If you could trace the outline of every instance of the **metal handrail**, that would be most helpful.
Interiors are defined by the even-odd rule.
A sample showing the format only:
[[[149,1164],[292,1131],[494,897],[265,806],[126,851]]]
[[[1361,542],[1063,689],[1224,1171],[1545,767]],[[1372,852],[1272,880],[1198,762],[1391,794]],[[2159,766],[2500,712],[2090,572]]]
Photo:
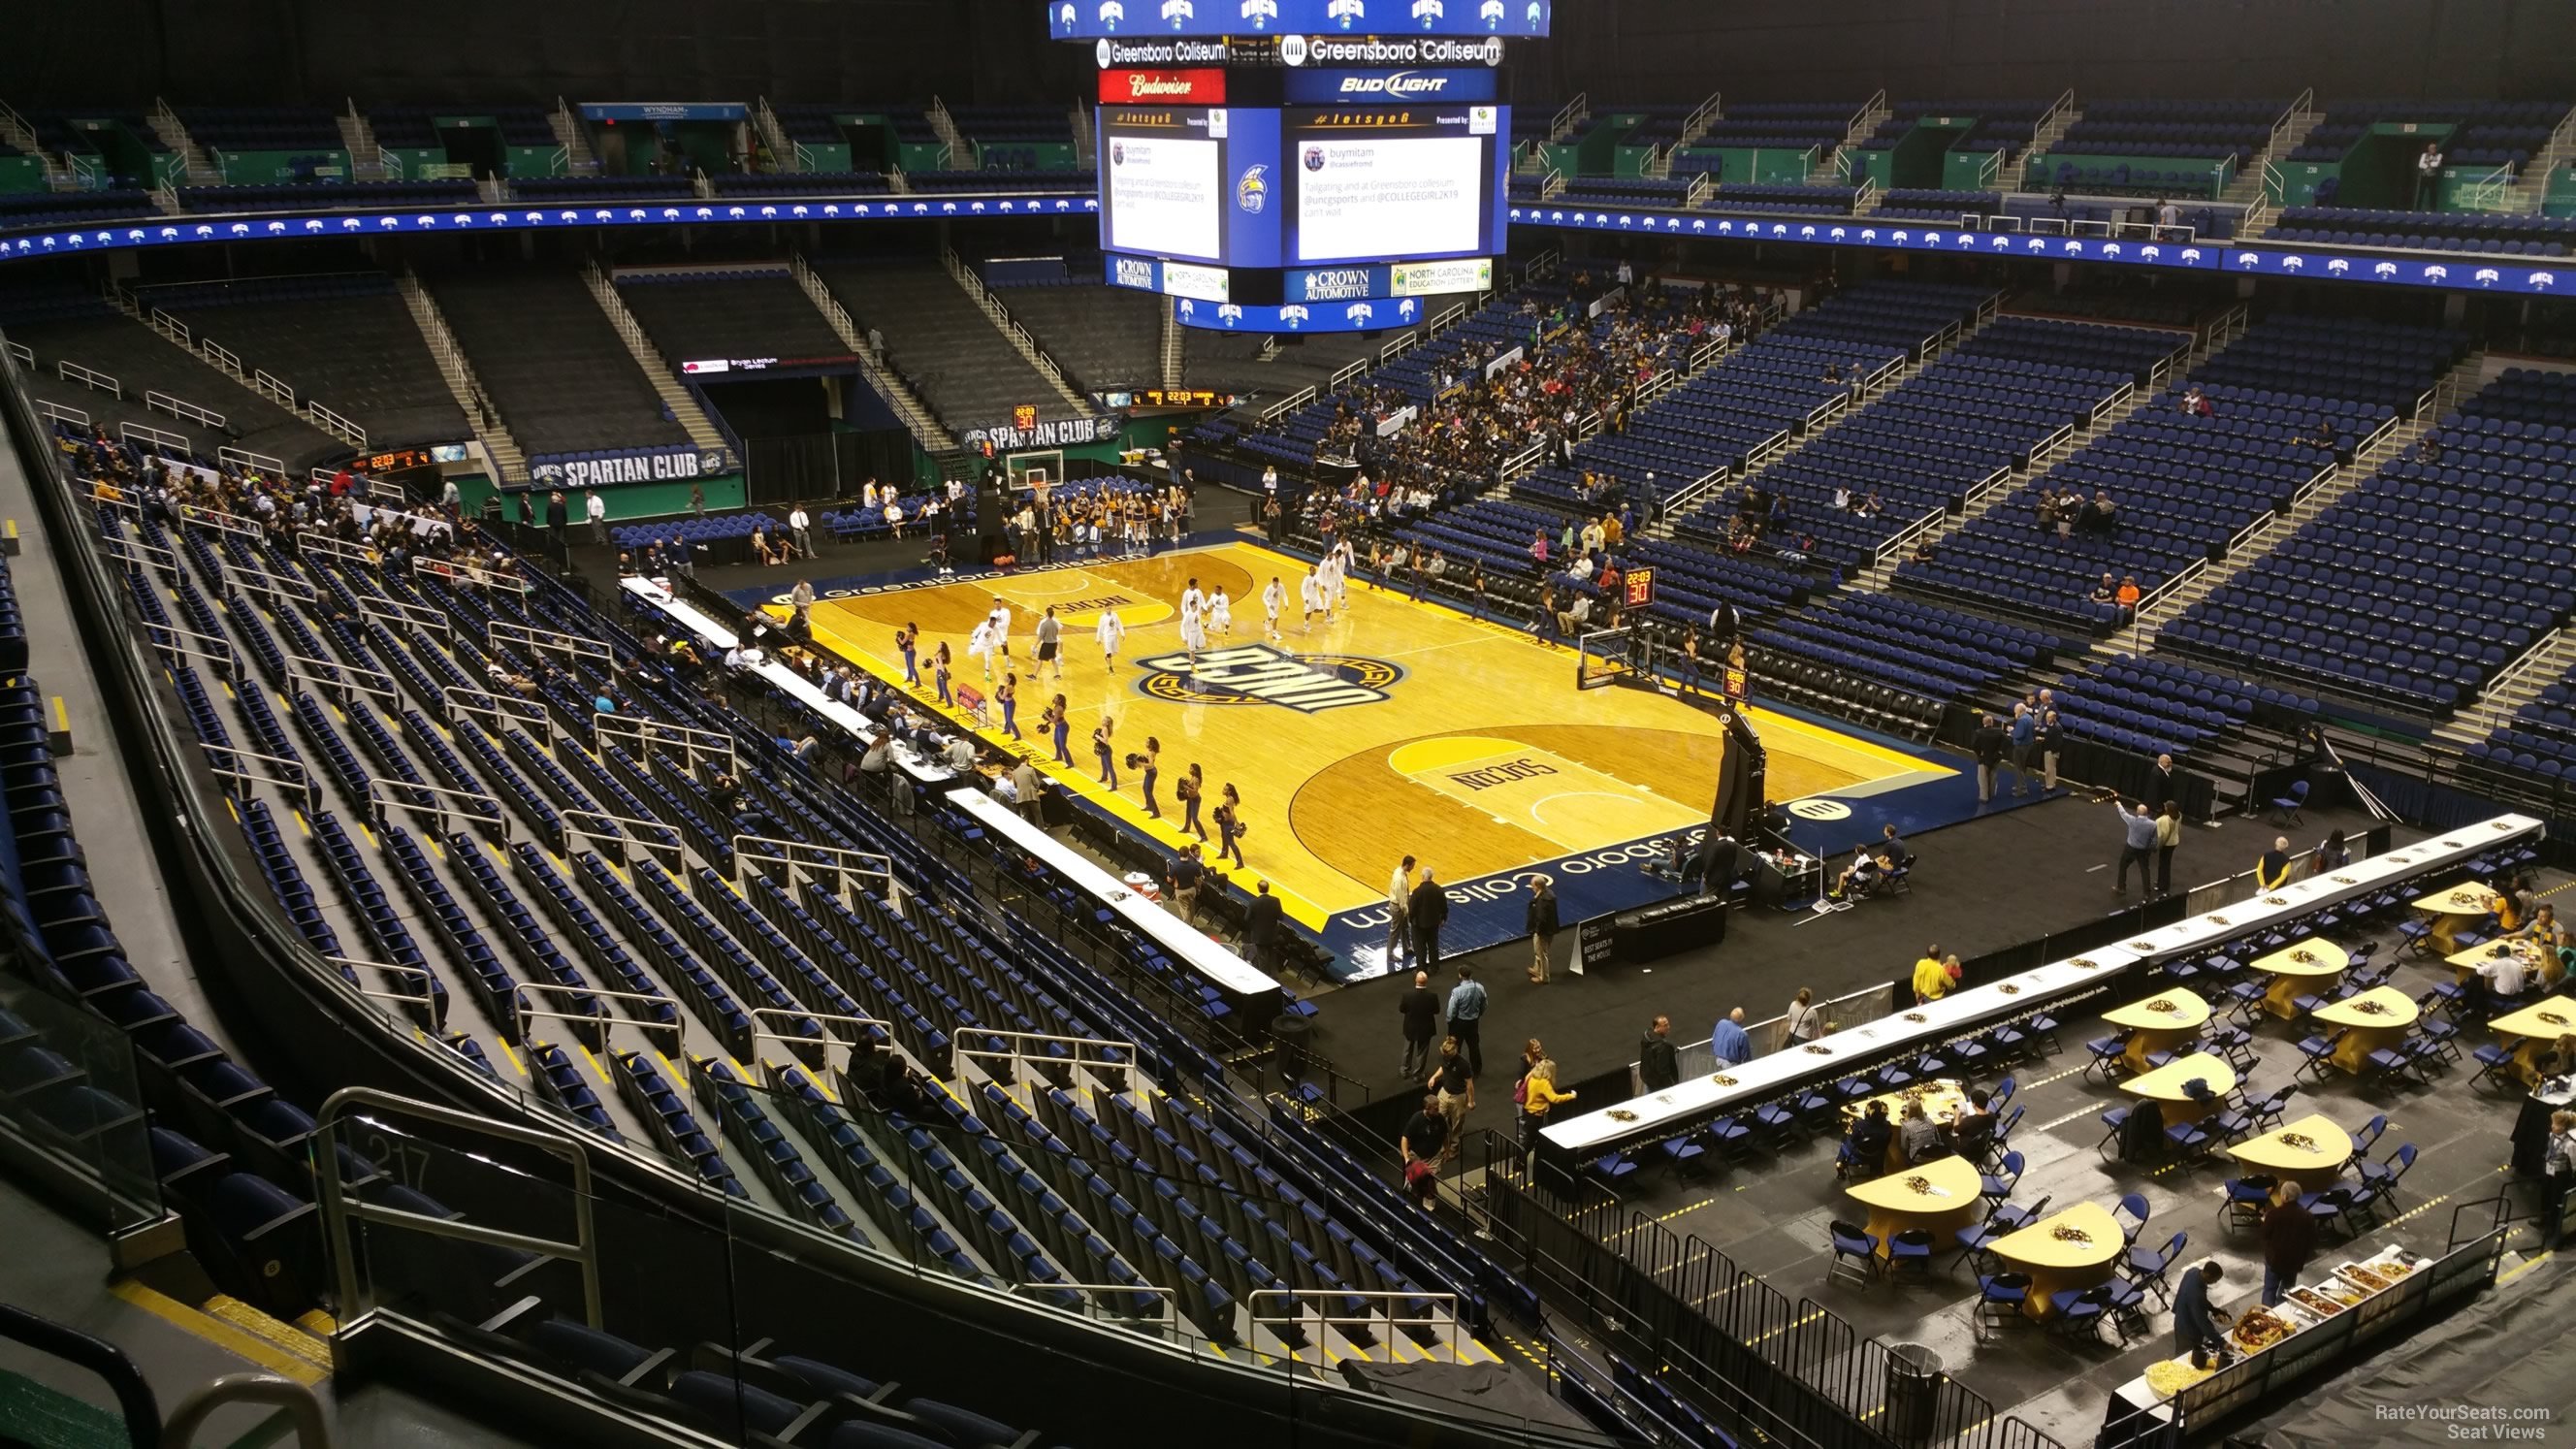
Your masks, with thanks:
[[[192,649],[157,638],[147,638],[147,642],[160,649],[189,656],[210,659],[229,668],[237,666],[237,658],[232,641],[221,636],[205,634],[174,624],[147,622],[142,626],[147,630],[174,635],[199,643],[217,646],[214,650]]]
[[[291,692],[303,692],[296,686],[307,685],[346,689],[351,692],[399,702],[400,696],[391,674],[368,666],[341,663],[329,659],[285,653],[286,674]]]
[[[884,880],[886,898],[897,914],[903,914],[903,899],[899,880],[893,872],[891,856],[850,848],[737,833],[730,842],[736,867],[734,883],[739,890],[745,886],[752,865],[774,865],[784,869],[789,887],[798,883],[799,873],[835,875],[841,890],[846,891],[851,878]]]
[[[1263,1298],[1285,1298],[1291,1300],[1358,1300],[1389,1305],[1384,1315],[1373,1315],[1393,1332],[1409,1327],[1446,1328],[1451,1359],[1456,1360],[1464,1326],[1457,1317],[1457,1295],[1453,1293],[1403,1290],[1301,1289],[1283,1287],[1252,1289],[1243,1296],[1252,1325],[1274,1327],[1303,1324],[1309,1315],[1263,1315],[1256,1305]],[[1392,1303],[1400,1298],[1408,1303],[1446,1304],[1448,1312],[1441,1316],[1398,1316]],[[1328,1324],[1346,1319],[1350,1315],[1338,1315],[1318,1305],[1310,1314]]]
[[[665,867],[676,871],[684,866],[686,855],[685,840],[677,828],[662,821],[624,817],[597,811],[567,808],[557,813],[563,824],[567,856],[577,841],[614,842],[618,845],[617,857],[620,864],[632,864],[632,853],[627,847],[638,847],[648,851],[670,851],[672,860]],[[606,822],[613,828],[604,831],[577,825],[576,821]],[[636,831],[632,827],[661,832],[668,838],[655,839]]]
[[[227,586],[240,588],[248,592],[310,603],[318,599],[318,592],[310,582],[218,556],[217,561],[219,575]]]
[[[559,995],[567,998],[588,997],[651,1003],[672,1009],[668,1021],[630,1015],[630,1024],[646,1032],[666,1031],[671,1032],[674,1051],[685,1052],[684,1018],[674,998],[662,993],[615,990],[586,985],[578,987],[526,977],[513,984],[512,1003],[516,1040],[529,1042],[528,1024],[533,1020],[548,1019],[592,1023],[604,1032],[614,1019],[605,1012],[560,1011],[530,1004],[526,998],[531,990]]]
[[[417,575],[436,578],[446,582],[461,582],[478,587],[491,588],[507,587],[523,594],[533,591],[534,585],[530,581],[478,567],[416,554],[412,560],[412,571]]]
[[[205,741],[200,745],[207,755],[209,771],[218,776],[241,781],[248,785],[266,783],[281,789],[302,791],[307,811],[318,811],[321,797],[320,786],[310,769],[299,759],[268,755],[217,742]],[[284,767],[284,774],[277,776],[265,775],[238,768],[228,768],[214,761],[216,755],[229,756],[236,760],[254,760],[268,765]]]
[[[503,1249],[574,1260],[581,1274],[585,1321],[594,1330],[603,1325],[598,1241],[593,1227],[593,1196],[589,1156],[582,1144],[568,1136],[360,1086],[338,1089],[322,1105],[315,1128],[315,1161],[326,1244],[331,1248],[338,1282],[337,1321],[343,1331],[375,1310],[360,1297],[350,1226],[353,1222],[399,1228]],[[369,1107],[410,1116],[456,1130],[530,1146],[567,1160],[572,1172],[571,1196],[577,1234],[570,1243],[476,1226],[465,1222],[390,1208],[348,1196],[341,1180],[338,1148],[343,1115],[353,1107]]]
[[[607,712],[593,716],[594,734],[610,738],[635,741],[640,747],[656,740],[679,745],[694,767],[701,752],[723,761],[729,774],[738,771],[735,739],[730,734]],[[650,750],[639,752],[637,765],[649,772],[651,768]]]
[[[449,685],[442,689],[442,699],[447,709],[447,717],[452,724],[467,715],[484,714],[522,726],[534,725],[551,741],[552,717],[540,704],[511,695],[506,695],[465,686]],[[527,714],[513,713],[512,705],[525,707]]]
[[[826,1031],[817,1036],[796,1035],[764,1029],[757,1024],[770,1018],[798,1021],[831,1022],[878,1028],[890,1042],[898,1029],[896,1023],[871,1017],[771,1007],[757,1007],[747,1013],[754,1024],[752,1039],[774,1041],[794,1047],[837,1047],[854,1052],[862,1043],[837,1037]]]
[[[510,820],[497,798],[489,794],[461,790],[379,774],[369,777],[366,793],[371,816],[379,826],[385,824],[389,807],[430,815],[441,820],[452,819],[497,827],[505,842],[511,837]],[[479,814],[446,802],[452,800],[480,803],[488,813]],[[410,792],[419,798],[408,800],[392,798],[399,792]]]
[[[57,378],[73,381],[95,390],[104,391],[121,400],[123,396],[121,382],[116,378],[71,361],[57,359]]]
[[[119,439],[129,444],[140,442],[158,450],[174,451],[183,458],[193,458],[191,440],[181,435],[154,428],[149,425],[127,421],[119,424]]]
[[[270,474],[283,474],[287,469],[282,459],[269,455],[252,452],[229,445],[218,446],[216,457],[219,465],[225,464]]]
[[[1008,1081],[1016,1083],[1027,1079],[1018,1069],[1021,1062],[1055,1062],[1080,1067],[1111,1067],[1133,1072],[1140,1063],[1136,1045],[1132,1041],[1032,1032],[977,1030],[972,1034],[998,1043],[1050,1043],[1074,1047],[1071,1057],[1036,1056],[1013,1045],[1003,1048],[965,1046],[962,1033],[954,1048],[961,1059],[997,1058],[1009,1062],[1014,1069]],[[1080,1049],[1088,1046],[1126,1053],[1123,1058],[1102,1055],[1086,1057]]]
[[[575,659],[587,659],[603,663],[614,663],[613,652],[603,643],[577,635],[556,631],[542,630],[495,617],[487,623],[485,646],[495,653],[506,647],[558,652]]]
[[[263,532],[258,526],[224,511],[193,504],[181,504],[174,511],[182,524],[199,526],[254,539],[263,538]]]

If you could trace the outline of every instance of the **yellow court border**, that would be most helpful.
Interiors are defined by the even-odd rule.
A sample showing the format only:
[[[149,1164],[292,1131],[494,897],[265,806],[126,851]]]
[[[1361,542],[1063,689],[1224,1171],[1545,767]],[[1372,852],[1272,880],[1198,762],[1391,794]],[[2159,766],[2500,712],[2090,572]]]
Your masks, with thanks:
[[[1170,821],[1145,814],[1141,802],[1105,786],[1081,766],[1070,769],[1057,762],[1034,727],[1037,712],[1024,699],[1019,721],[1026,738],[1015,742],[996,727],[977,726],[963,709],[939,704],[932,686],[906,687],[899,664],[856,642],[857,635],[832,623],[834,599],[818,598],[810,622],[812,639],[834,657],[892,687],[914,708],[1013,758],[1024,759],[1070,795],[1090,802],[1124,827],[1160,847],[1175,849],[1193,839]],[[1768,740],[1776,730],[1797,736],[1801,754],[1860,776],[1848,788],[1879,786],[1910,775],[1927,780],[1957,773],[1904,753],[1757,705],[1747,705],[1743,713]],[[1234,872],[1234,879],[1248,890],[1256,880],[1269,880],[1286,916],[1311,930],[1322,932],[1335,914],[1367,903],[1366,899],[1330,908],[1260,868]],[[1380,596],[1552,654],[1564,648],[1538,641],[1519,629],[1441,601],[1413,598],[1389,588]],[[1178,552],[1240,551],[1283,571],[1304,571],[1313,562],[1240,536]],[[981,587],[984,578],[931,578],[870,597],[946,588]],[[783,624],[793,613],[784,603],[765,602],[759,611]],[[1079,634],[1068,630],[1066,648],[1076,647]],[[1248,598],[1237,602],[1238,612],[1258,605]],[[967,675],[961,659],[958,680],[979,683]],[[1599,848],[1625,843],[1605,840]]]

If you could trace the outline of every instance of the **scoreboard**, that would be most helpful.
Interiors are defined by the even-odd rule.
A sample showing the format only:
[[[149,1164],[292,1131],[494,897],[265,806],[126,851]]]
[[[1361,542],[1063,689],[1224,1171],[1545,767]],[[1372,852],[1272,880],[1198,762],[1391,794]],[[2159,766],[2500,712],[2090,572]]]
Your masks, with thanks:
[[[1499,66],[1457,68],[1114,66],[1102,69],[1096,119],[1102,241],[1110,284],[1157,291],[1196,305],[1177,308],[1184,325],[1251,330],[1353,330],[1410,320],[1419,307],[1365,305],[1485,288],[1506,242],[1510,125]],[[1408,58],[1426,53],[1414,42],[1366,41],[1349,48],[1355,56]],[[1475,51],[1498,61],[1499,48]]]

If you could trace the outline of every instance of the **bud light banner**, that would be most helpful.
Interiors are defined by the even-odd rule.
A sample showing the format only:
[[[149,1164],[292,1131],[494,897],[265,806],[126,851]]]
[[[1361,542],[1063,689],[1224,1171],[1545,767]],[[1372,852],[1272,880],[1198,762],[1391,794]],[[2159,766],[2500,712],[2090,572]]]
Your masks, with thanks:
[[[1406,298],[1335,303],[1289,303],[1276,306],[1249,304],[1212,304],[1183,299],[1173,303],[1178,321],[1184,326],[1210,330],[1258,333],[1344,333],[1409,327],[1426,319],[1422,299]]]
[[[1445,103],[1488,102],[1497,99],[1496,88],[1499,71],[1491,66],[1461,69],[1293,70],[1285,71],[1286,101],[1295,104],[1318,104],[1408,102]]]
[[[531,459],[531,477],[538,486],[549,488],[582,489],[622,484],[698,481],[736,470],[731,450],[722,447],[702,449],[685,446],[673,448],[636,448],[581,454],[543,454]]]

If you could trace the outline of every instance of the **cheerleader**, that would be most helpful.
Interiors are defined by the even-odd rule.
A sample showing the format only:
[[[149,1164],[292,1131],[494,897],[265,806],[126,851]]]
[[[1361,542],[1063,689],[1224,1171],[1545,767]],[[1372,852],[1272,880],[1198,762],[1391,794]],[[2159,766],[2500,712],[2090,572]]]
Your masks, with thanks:
[[[895,643],[903,659],[905,681],[908,687],[918,688],[922,683],[917,665],[917,656],[919,632],[917,624],[908,623],[896,631]]]
[[[1114,791],[1118,788],[1113,741],[1114,719],[1105,715],[1092,735],[1092,747],[1100,768],[1100,781]]]
[[[1265,638],[1275,643],[1280,639],[1279,621],[1286,599],[1286,592],[1282,581],[1275,575],[1262,592],[1261,599],[1265,613]]]
[[[1175,787],[1176,798],[1183,804],[1185,815],[1182,831],[1196,835],[1203,843],[1207,838],[1205,827],[1201,822],[1201,810],[1204,792],[1203,775],[1199,765],[1193,762]]]
[[[1221,798],[1212,814],[1219,831],[1216,859],[1222,860],[1230,857],[1239,869],[1247,868],[1238,842],[1245,831],[1240,819],[1241,799],[1235,787],[1230,782],[1223,786]]]
[[[994,697],[1001,711],[1003,732],[1016,741],[1024,738],[1016,726],[1016,673],[1006,673],[1001,684],[997,687]]]
[[[1231,636],[1231,612],[1230,599],[1221,584],[1215,590],[1208,607],[1210,626],[1213,633],[1221,638]]]
[[[1054,696],[1041,721],[1051,734],[1056,762],[1068,768],[1073,768],[1077,763],[1069,751],[1069,711],[1066,695],[1059,693]]]
[[[943,640],[933,655],[932,664],[937,700],[944,706],[954,707],[951,685],[953,662],[948,644]]]
[[[1148,736],[1143,753],[1142,776],[1142,792],[1146,813],[1150,818],[1159,819],[1163,816],[1154,792],[1159,775],[1159,762],[1160,746],[1158,737]]]
[[[1114,608],[1104,608],[1097,625],[1096,636],[1104,655],[1104,668],[1114,676],[1116,655],[1127,630]]]

